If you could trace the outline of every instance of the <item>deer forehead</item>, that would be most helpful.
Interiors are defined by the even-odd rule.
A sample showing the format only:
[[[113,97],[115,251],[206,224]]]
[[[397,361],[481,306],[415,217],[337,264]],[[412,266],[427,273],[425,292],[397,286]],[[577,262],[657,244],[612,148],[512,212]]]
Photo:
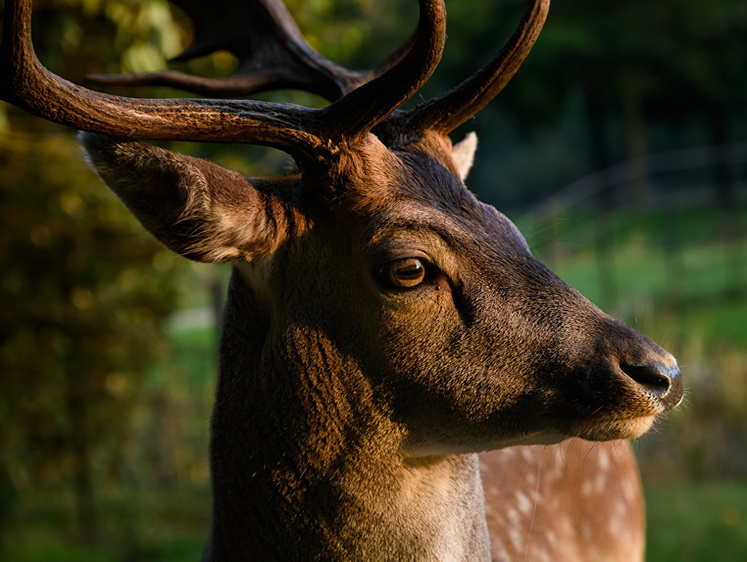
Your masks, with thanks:
[[[490,279],[505,273],[507,259],[529,256],[524,239],[511,221],[490,206],[481,203],[470,196],[457,212],[447,209],[442,202],[427,202],[404,199],[366,216],[349,217],[332,223],[319,220],[309,222],[311,228],[277,251],[250,261],[240,260],[234,262],[243,281],[252,288],[258,301],[266,309],[284,308],[292,302],[300,301],[311,307],[319,300],[326,301],[330,291],[348,293],[358,286],[368,287],[368,298],[359,292],[357,298],[376,300],[378,293],[371,284],[380,269],[397,260],[412,257],[424,259],[439,268],[457,285],[485,285]],[[336,303],[341,306],[348,304],[345,297]],[[304,272],[300,279],[297,274],[300,270]]]
[[[311,192],[320,194],[327,204],[339,210],[355,214],[373,213],[395,201],[406,199],[421,199],[430,200],[436,197],[452,197],[462,198],[469,195],[461,179],[461,172],[453,156],[450,139],[446,136],[425,132],[418,140],[409,144],[393,147],[386,146],[379,138],[370,133],[353,143],[342,143],[331,152],[316,160],[297,162],[303,172],[304,182]]]
[[[367,143],[346,152],[340,158],[328,163],[327,173],[313,180],[313,185],[305,183],[308,177],[305,173],[300,188],[317,203],[308,205],[307,228],[291,234],[287,250],[262,256],[262,264],[240,263],[242,278],[260,294],[281,296],[281,287],[270,287],[286,274],[286,265],[296,267],[301,263],[307,263],[307,282],[316,283],[308,277],[323,277],[330,273],[340,280],[371,271],[393,260],[409,257],[425,257],[457,282],[465,268],[495,269],[509,256],[530,256],[525,240],[510,220],[491,206],[478,201],[459,178],[444,138],[430,139],[408,147],[390,150],[370,135]],[[329,268],[333,263],[347,262],[345,268]]]
[[[494,267],[509,257],[527,257],[531,255],[525,240],[513,223],[491,206],[480,203],[470,193],[468,197],[449,200],[445,197],[434,197],[429,201],[408,199],[392,205],[385,212],[362,224],[360,235],[368,251],[377,256],[406,257],[407,250],[419,250],[425,252],[448,272],[449,266],[458,267],[457,263],[467,261],[481,267]]]

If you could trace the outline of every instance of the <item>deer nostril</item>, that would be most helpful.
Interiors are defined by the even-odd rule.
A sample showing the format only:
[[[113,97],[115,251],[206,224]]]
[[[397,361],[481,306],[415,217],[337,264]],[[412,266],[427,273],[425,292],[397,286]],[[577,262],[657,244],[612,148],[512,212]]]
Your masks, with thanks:
[[[683,390],[679,368],[676,365],[672,368],[666,368],[662,365],[657,363],[642,365],[621,365],[622,371],[649,392],[657,397],[667,411],[678,405],[683,395]]]
[[[631,378],[640,384],[648,388],[657,394],[664,393],[668,390],[671,382],[664,370],[659,365],[653,364],[639,366],[627,365],[621,365],[621,369]]]

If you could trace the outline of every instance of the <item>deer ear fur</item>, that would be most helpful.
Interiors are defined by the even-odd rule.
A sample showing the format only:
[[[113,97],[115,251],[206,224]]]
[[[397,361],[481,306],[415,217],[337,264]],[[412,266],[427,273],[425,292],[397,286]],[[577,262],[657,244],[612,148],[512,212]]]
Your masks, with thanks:
[[[224,262],[242,259],[248,260],[273,253],[290,235],[289,226],[299,229],[299,212],[287,198],[283,200],[271,192],[271,180],[257,180],[254,185],[244,176],[203,160],[173,153],[147,144],[123,141],[99,135],[82,133],[79,138],[90,164],[98,173],[106,185],[116,194],[147,230],[173,251],[194,260],[204,262]],[[257,189],[259,183],[263,189]]]
[[[462,181],[466,180],[469,172],[473,164],[478,142],[477,135],[473,132],[469,132],[462,141],[453,146],[452,151],[452,156],[455,162]]]

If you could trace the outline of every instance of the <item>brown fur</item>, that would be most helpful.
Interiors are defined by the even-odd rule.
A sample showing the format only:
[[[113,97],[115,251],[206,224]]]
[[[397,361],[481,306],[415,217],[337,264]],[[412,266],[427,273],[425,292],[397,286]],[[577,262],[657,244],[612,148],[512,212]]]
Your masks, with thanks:
[[[534,443],[553,443],[572,436],[603,440],[634,437],[647,429],[654,417],[673,405],[679,391],[675,359],[642,335],[605,315],[534,259],[516,228],[492,207],[482,204],[464,187],[447,138],[426,132],[417,142],[390,149],[374,136],[344,148],[324,164],[299,162],[303,180],[246,180],[213,165],[142,146],[90,138],[85,145],[103,177],[148,228],[170,246],[195,259],[230,261],[235,267],[227,300],[221,351],[221,370],[212,425],[211,461],[214,492],[213,531],[207,559],[474,560],[490,558],[490,545],[476,452]],[[626,504],[629,535],[588,540],[588,528],[553,518],[552,500],[564,501],[558,514],[585,517],[582,474],[594,468],[593,451],[579,456],[565,446],[548,448],[550,457],[570,451],[570,460],[552,482],[534,490],[514,473],[518,465],[504,462],[488,481],[491,502],[499,485],[498,506],[491,503],[488,521],[493,528],[493,555],[510,559],[520,557],[506,533],[527,553],[550,553],[553,533],[563,544],[563,552],[629,552],[620,545],[641,545],[640,504]],[[389,288],[380,273],[393,260],[414,256],[428,263],[426,281],[411,290]],[[494,525],[513,508],[505,493],[535,498],[537,527]],[[635,472],[626,449],[615,456],[621,469],[608,471],[621,482]],[[671,371],[672,381],[655,383],[631,368]],[[136,173],[140,183],[127,179],[134,166],[156,154],[159,164]],[[173,218],[186,215],[199,224],[185,233]],[[158,189],[158,209],[147,202]],[[225,251],[224,247],[260,250]],[[197,178],[191,187],[184,178]]]

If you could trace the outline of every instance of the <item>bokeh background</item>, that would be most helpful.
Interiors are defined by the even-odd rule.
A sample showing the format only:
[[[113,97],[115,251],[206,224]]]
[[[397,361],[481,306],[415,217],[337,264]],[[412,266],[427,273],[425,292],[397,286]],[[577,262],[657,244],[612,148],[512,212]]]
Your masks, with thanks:
[[[642,330],[678,356],[688,388],[684,405],[635,443],[649,504],[648,560],[747,560],[747,49],[747,4],[734,0],[556,0],[535,51],[506,90],[453,138],[475,129],[481,142],[468,186],[519,224],[535,253],[576,288],[613,315]],[[172,255],[142,231],[85,165],[72,132],[0,104],[0,560],[197,560],[209,525],[208,427],[216,369],[217,320],[228,269],[194,264]],[[37,0],[33,30],[38,54],[49,69],[82,84],[86,73],[159,70],[190,41],[190,22],[164,0]],[[334,61],[356,68],[371,66],[408,37],[418,16],[415,0],[287,0],[310,44]],[[525,8],[525,2],[448,0],[449,35],[442,65],[415,102],[443,91],[484,63],[503,43]],[[169,143],[172,149],[208,158],[249,175],[276,174],[288,165],[280,152],[248,147]],[[173,68],[211,76],[224,76],[236,66],[230,54],[218,54]],[[284,91],[265,99],[319,105],[321,99]],[[159,89],[118,94],[175,96]]]

